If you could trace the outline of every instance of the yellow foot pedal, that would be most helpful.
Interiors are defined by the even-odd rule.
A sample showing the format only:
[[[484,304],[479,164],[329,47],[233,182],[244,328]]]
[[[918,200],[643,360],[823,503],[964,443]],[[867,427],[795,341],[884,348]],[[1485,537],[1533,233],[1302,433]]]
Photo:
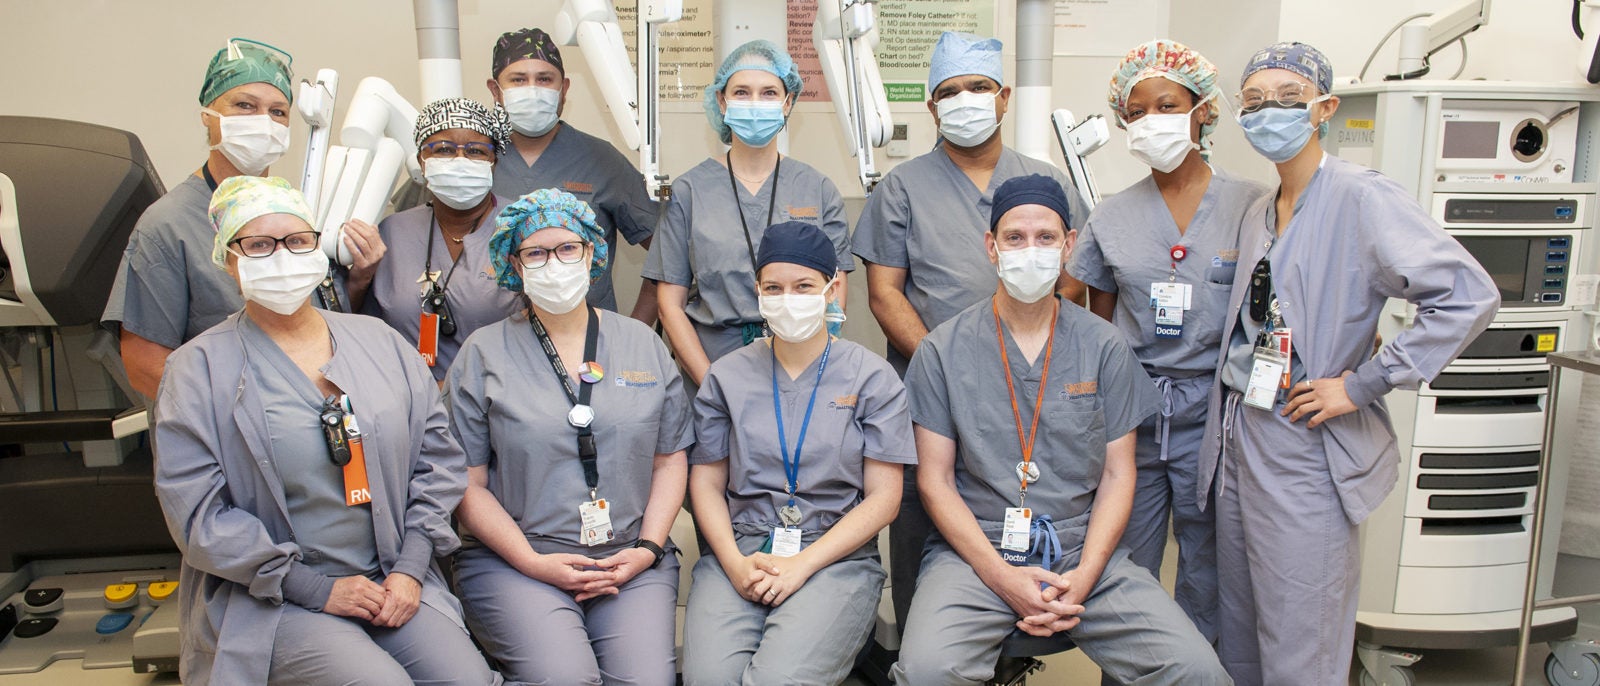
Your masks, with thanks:
[[[124,609],[138,606],[138,584],[113,584],[105,587],[104,598],[108,609]]]
[[[178,588],[179,582],[175,581],[160,581],[150,583],[147,589],[147,596],[152,603],[157,605],[169,599]]]

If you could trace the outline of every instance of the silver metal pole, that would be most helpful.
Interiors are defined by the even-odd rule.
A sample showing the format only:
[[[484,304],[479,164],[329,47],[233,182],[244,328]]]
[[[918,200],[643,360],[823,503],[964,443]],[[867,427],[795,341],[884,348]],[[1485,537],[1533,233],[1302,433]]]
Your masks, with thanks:
[[[1016,79],[1012,97],[1013,109],[1016,113],[1016,149],[1023,154],[1049,162],[1049,140],[1052,129],[1050,121],[1055,13],[1055,3],[1051,0],[1016,0]]]
[[[1561,377],[1564,371],[1562,367],[1552,364],[1550,368],[1543,440],[1540,453],[1540,459],[1527,566],[1526,584],[1519,622],[1517,653],[1512,686],[1522,686],[1527,664],[1527,656],[1532,620],[1536,605],[1536,587],[1545,521],[1545,513],[1548,499],[1549,473],[1555,445],[1557,421],[1555,412],[1558,404]]]
[[[456,0],[413,0],[416,31],[422,106],[443,98],[462,96],[458,8]]]

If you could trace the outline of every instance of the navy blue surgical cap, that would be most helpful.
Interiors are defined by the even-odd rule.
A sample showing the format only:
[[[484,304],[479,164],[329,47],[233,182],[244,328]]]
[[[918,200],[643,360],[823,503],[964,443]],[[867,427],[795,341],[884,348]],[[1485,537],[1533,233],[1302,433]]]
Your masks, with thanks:
[[[993,198],[990,222],[990,231],[994,230],[1002,217],[1007,211],[1023,205],[1041,205],[1053,210],[1060,216],[1064,228],[1071,228],[1069,203],[1061,184],[1048,176],[1033,174],[1009,178],[996,191]]]
[[[771,225],[763,234],[757,257],[757,271],[773,262],[792,263],[817,270],[830,280],[836,274],[838,266],[836,248],[826,235],[816,226],[807,222],[790,221]]]

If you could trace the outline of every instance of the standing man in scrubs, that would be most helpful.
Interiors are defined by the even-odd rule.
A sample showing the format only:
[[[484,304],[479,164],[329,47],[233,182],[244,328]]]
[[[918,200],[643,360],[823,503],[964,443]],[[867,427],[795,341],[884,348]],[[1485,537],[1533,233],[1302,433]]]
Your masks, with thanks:
[[[857,344],[830,336],[825,327],[825,308],[838,272],[835,247],[823,232],[807,222],[786,222],[767,229],[757,261],[761,312],[775,336],[740,349],[715,362],[695,400],[696,444],[691,486],[696,523],[711,551],[696,563],[685,623],[685,683],[691,686],[738,684],[838,684],[845,678],[871,634],[885,578],[875,539],[896,513],[902,484],[901,465],[915,461],[905,389],[894,370],[880,357]]]
[[[704,107],[710,126],[730,148],[725,154],[714,155],[677,178],[643,272],[645,277],[657,281],[663,328],[689,380],[698,387],[713,361],[764,336],[757,295],[755,262],[767,227],[787,221],[801,221],[818,226],[836,246],[840,272],[853,271],[842,196],[831,180],[811,166],[780,153],[774,139],[784,127],[803,86],[797,63],[784,51],[767,40],[755,40],[739,46],[726,57],[704,95]],[[835,287],[835,302],[846,301],[846,281],[840,278]]]
[[[901,373],[927,332],[995,291],[997,280],[991,264],[985,261],[981,227],[988,226],[993,192],[1008,179],[1033,173],[1049,176],[1065,189],[1069,178],[1048,163],[1025,156],[1003,145],[999,125],[1007,110],[1011,89],[1004,85],[1000,40],[947,31],[940,38],[931,56],[927,106],[938,127],[940,141],[932,151],[896,166],[886,175],[868,199],[852,239],[852,251],[866,263],[870,307],[888,340],[887,359]],[[916,467],[908,467],[901,513],[891,527],[891,584],[896,617],[903,631],[925,539],[932,528],[916,494]],[[1072,192],[1073,218],[1085,216]]]
[[[1067,272],[1088,286],[1091,311],[1117,326],[1161,394],[1160,410],[1139,427],[1136,441],[1137,486],[1130,521],[1122,539],[1133,561],[1159,577],[1166,545],[1169,511],[1179,556],[1174,598],[1208,641],[1216,641],[1217,580],[1214,512],[1197,501],[1198,451],[1205,422],[1205,404],[1214,382],[1214,353],[1220,346],[1225,307],[1237,260],[1239,224],[1248,206],[1267,191],[1265,187],[1220,172],[1205,160],[1222,106],[1216,68],[1200,54],[1173,40],[1154,40],[1130,50],[1112,76],[1108,101],[1119,125],[1127,129],[1130,154],[1151,168],[1150,175],[1097,204],[1080,234]]]
[[[119,331],[121,356],[133,389],[147,398],[154,398],[168,355],[179,346],[242,308],[244,301],[234,280],[211,264],[210,254],[215,232],[205,214],[213,192],[223,180],[239,175],[261,176],[288,150],[292,90],[289,55],[267,44],[236,37],[212,57],[199,93],[199,120],[206,129],[210,152],[204,164],[145,210],[132,232],[101,322]],[[347,245],[367,237],[356,228],[345,241]]]
[[[609,251],[592,211],[570,193],[543,188],[517,200],[500,212],[489,248],[499,285],[526,298],[529,308],[479,330],[468,341],[449,376],[451,425],[467,453],[469,488],[456,514],[469,535],[456,564],[456,579],[473,633],[512,681],[533,684],[628,684],[670,686],[675,683],[675,623],[678,565],[668,533],[684,499],[688,468],[684,452],[694,440],[687,397],[674,363],[659,337],[645,324],[584,303],[589,286],[604,275]]]
[[[538,189],[555,188],[572,194],[592,207],[608,245],[616,247],[619,232],[627,242],[647,249],[658,217],[658,203],[650,197],[640,172],[609,142],[579,130],[561,117],[570,84],[558,46],[546,32],[535,27],[504,33],[493,46],[492,77],[486,83],[496,103],[510,119],[510,146],[495,166],[493,193],[506,198],[518,198]],[[617,310],[612,273],[612,259],[589,293],[589,303],[606,310]],[[654,326],[657,316],[655,284],[642,280],[631,317]]]
[[[1148,572],[1132,562],[1119,542],[1133,502],[1135,429],[1158,408],[1158,394],[1117,329],[1054,293],[1061,268],[1072,249],[1068,204],[1060,184],[1048,176],[1030,175],[1005,181],[995,193],[985,252],[1001,283],[989,300],[973,305],[924,338],[906,375],[919,464],[919,488],[940,535],[930,543],[892,677],[898,685],[978,685],[992,677],[1002,641],[1017,631],[1039,637],[1069,637],[1114,682],[1195,686],[1230,683],[1210,646]]]
[[[1252,148],[1278,166],[1279,186],[1250,207],[1241,226],[1240,255],[1223,327],[1218,382],[1211,395],[1200,459],[1200,496],[1215,490],[1220,580],[1219,653],[1238,684],[1345,686],[1354,642],[1360,552],[1356,528],[1396,486],[1399,454],[1383,396],[1394,388],[1414,388],[1437,375],[1488,325],[1499,304],[1497,288],[1478,263],[1423,210],[1409,191],[1373,170],[1324,154],[1319,144],[1340,102],[1330,93],[1333,72],[1322,52],[1301,43],[1279,43],[1256,52],[1242,74],[1238,119]],[[1380,314],[1388,298],[1402,298],[1416,307],[1414,323],[1373,353]]]

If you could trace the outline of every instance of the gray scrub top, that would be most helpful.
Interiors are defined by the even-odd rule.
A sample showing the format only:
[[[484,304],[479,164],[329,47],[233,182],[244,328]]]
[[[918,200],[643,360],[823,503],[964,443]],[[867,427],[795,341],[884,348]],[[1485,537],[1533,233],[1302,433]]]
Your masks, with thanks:
[[[748,226],[750,244],[746,243],[727,168],[718,158],[707,159],[678,178],[672,186],[672,198],[662,218],[643,271],[644,277],[690,288],[690,296],[686,309],[691,320],[701,325],[721,328],[761,322],[750,248],[759,251],[773,192],[778,194],[772,216],[772,224],[793,220],[817,224],[835,245],[840,269],[847,272],[854,270],[841,194],[832,181],[810,166],[791,157],[783,157],[776,180],[770,176],[754,196],[740,183],[736,192]]]
[[[203,178],[192,174],[145,210],[132,232],[101,321],[106,323],[119,322],[122,328],[156,344],[173,349],[243,308],[244,300],[234,278],[212,261],[215,232],[207,213],[212,192]]]
[[[1097,204],[1079,235],[1067,269],[1070,275],[1096,289],[1118,294],[1113,321],[1151,374],[1183,379],[1213,372],[1230,289],[1234,279],[1241,220],[1253,201],[1270,191],[1265,186],[1215,171],[1186,232],[1180,233],[1152,175]],[[1175,281],[1192,286],[1191,308],[1184,313],[1181,338],[1164,338],[1155,336],[1155,310],[1150,307],[1151,283],[1168,281],[1173,275],[1171,249],[1179,244],[1188,251],[1184,260],[1177,262]]]
[[[650,328],[630,318],[609,313],[600,315],[596,357],[605,375],[592,391],[591,404],[597,414],[593,424],[598,460],[598,496],[609,500],[615,539],[611,544],[591,547],[580,543],[579,504],[590,499],[576,447],[577,430],[566,421],[570,404],[524,312],[480,329],[467,341],[450,372],[447,387],[452,429],[466,452],[469,466],[489,465],[489,489],[520,527],[538,553],[573,553],[602,558],[637,542],[650,491],[655,456],[687,449],[694,441],[687,398],[677,367],[659,337]]]
[[[1068,192],[1072,228],[1081,227],[1087,214],[1065,174],[1046,162],[1028,157],[1004,147],[987,189],[980,191],[940,147],[894,167],[870,195],[855,229],[852,245],[854,253],[866,262],[908,270],[904,290],[909,302],[930,331],[969,306],[994,294],[998,279],[996,269],[988,260],[983,237],[989,226],[993,194],[1008,178],[1039,173],[1056,179]],[[900,355],[890,346],[891,361]]]
[[[1242,393],[1246,391],[1254,364],[1256,341],[1265,324],[1252,320],[1248,303],[1249,296],[1247,291],[1244,302],[1238,313],[1238,322],[1227,342],[1224,363],[1220,373],[1223,384]],[[1244,254],[1265,255],[1268,259],[1287,254],[1292,239],[1289,233],[1277,237],[1275,209],[1267,210],[1267,224],[1248,220],[1240,233],[1240,239],[1262,247]],[[1306,380],[1306,373],[1300,360],[1291,328],[1291,348],[1290,369],[1291,385]],[[1256,261],[1251,261],[1247,268],[1242,270],[1238,278],[1248,279],[1254,268]],[[1280,393],[1279,400],[1286,400],[1288,395]]]
[[[480,225],[465,237],[460,262],[452,272],[452,260],[442,235],[434,226],[432,209],[424,204],[392,215],[380,222],[379,231],[388,251],[377,267],[369,293],[363,305],[363,313],[381,318],[415,346],[419,336],[423,282],[419,282],[427,262],[428,242],[433,242],[432,269],[441,272],[440,283],[446,285],[446,298],[457,325],[455,336],[439,336],[436,360],[431,370],[436,380],[443,380],[463,342],[478,328],[502,320],[520,307],[519,294],[501,288],[496,282],[489,255],[489,240],[495,230],[494,219],[497,212],[512,202],[496,195],[496,207],[486,213]]]
[[[792,381],[781,367],[776,370],[788,445],[792,459],[813,387],[816,399],[800,459],[795,503],[802,513],[801,528],[807,531],[826,531],[863,499],[864,459],[900,464],[916,464],[915,448],[905,390],[895,371],[879,356],[850,341],[835,338],[818,387],[820,356]],[[775,360],[768,340],[732,352],[713,364],[694,401],[696,442],[690,461],[694,465],[730,460],[727,493],[731,521],[769,527],[778,526],[777,510],[788,503],[787,484],[779,443],[772,382]]]
[[[303,555],[302,562],[316,572],[334,578],[356,575],[381,577],[371,505],[345,506],[343,469],[331,461],[320,423],[322,400],[314,384],[274,341],[249,318],[241,318],[239,327],[247,356],[247,371],[260,390],[271,457],[282,480],[289,522]]]
[[[1161,396],[1116,328],[1079,306],[1057,300],[1059,311],[1050,369],[1033,456],[1042,476],[1027,489],[1026,505],[1061,522],[1089,511],[1103,471],[1107,444],[1133,430],[1158,409]],[[905,375],[914,423],[957,442],[955,474],[958,491],[993,543],[998,543],[1005,508],[1018,506],[1017,464],[1023,460],[1013,412],[1004,376],[990,301],[985,300],[960,313],[924,338]],[[1031,425],[1045,353],[1030,366],[1008,331],[1006,343],[1024,431]]]
[[[531,167],[514,150],[500,156],[494,170],[494,194],[514,200],[537,189],[555,188],[568,192],[591,206],[614,256],[618,247],[616,239],[619,232],[628,243],[638,245],[652,235],[657,219],[659,204],[650,197],[642,175],[627,158],[608,142],[580,131],[563,120],[549,145]],[[588,300],[597,307],[614,311],[617,307],[612,277],[613,257],[602,277],[592,285]]]

